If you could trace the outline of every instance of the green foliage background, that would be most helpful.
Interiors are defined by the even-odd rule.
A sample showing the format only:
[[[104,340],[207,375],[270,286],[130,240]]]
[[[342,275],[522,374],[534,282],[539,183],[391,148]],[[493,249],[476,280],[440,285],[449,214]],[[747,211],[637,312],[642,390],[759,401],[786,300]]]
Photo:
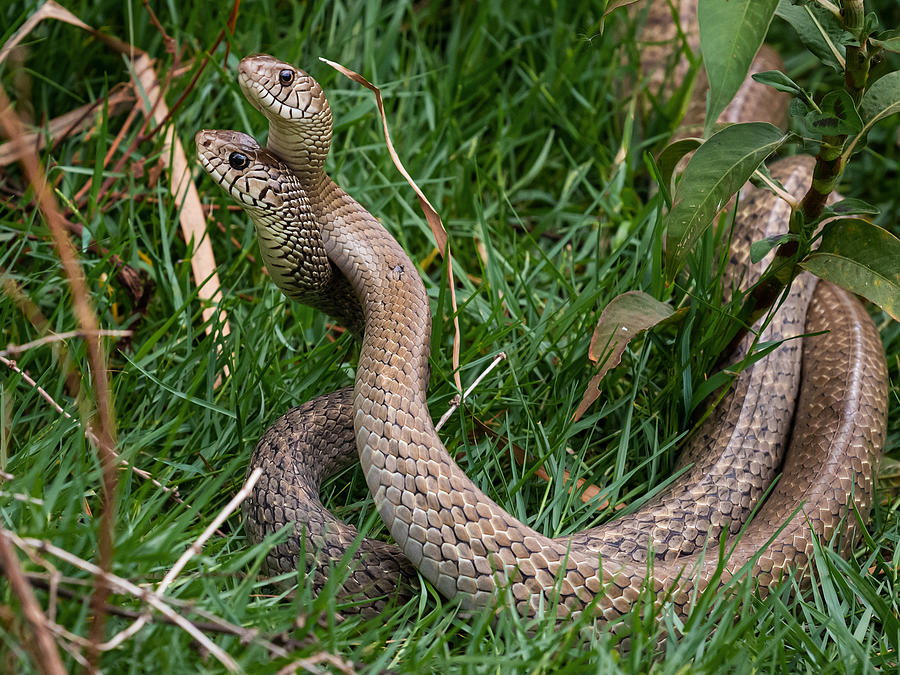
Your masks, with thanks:
[[[602,21],[603,2],[243,2],[228,53],[221,45],[174,117],[175,131],[191,153],[193,134],[201,128],[234,128],[264,139],[266,124],[242,98],[234,76],[239,57],[261,50],[302,66],[321,82],[335,111],[335,138],[328,169],[339,183],[382,220],[420,266],[435,309],[430,407],[439,416],[452,397],[450,304],[425,220],[387,154],[371,95],[318,61],[319,55],[343,63],[383,88],[394,142],[408,169],[439,210],[451,236],[459,285],[463,383],[470,383],[499,350],[510,356],[450,421],[442,437],[472,479],[512,514],[550,536],[572,532],[614,515],[571,497],[557,480],[549,486],[531,475],[541,462],[559,480],[563,470],[609,488],[610,502],[636,507],[668,479],[696,389],[714,360],[721,292],[714,271],[714,236],[705,235],[688,263],[708,272],[683,281],[667,299],[662,280],[658,197],[653,197],[646,157],[662,148],[677,122],[676,106],[645,96],[641,106],[628,94],[639,81],[635,27],[621,10]],[[160,152],[159,137],[140,145],[113,187],[70,216],[96,241],[150,277],[157,285],[145,315],[135,313],[109,258],[85,253],[80,257],[102,327],[135,329],[129,344],[108,343],[120,453],[183,496],[184,506],[132,473],[121,473],[113,571],[139,584],[156,584],[240,485],[252,447],[265,428],[290,406],[352,382],[355,347],[347,336],[333,340],[323,317],[287,301],[262,273],[250,222],[196,168],[203,203],[216,205],[208,231],[219,266],[231,336],[207,338],[176,213],[165,182],[151,179]],[[892,381],[887,465],[866,539],[846,564],[826,553],[817,558],[819,584],[798,598],[790,590],[765,600],[717,598],[709,616],[698,616],[679,638],[671,620],[653,624],[646,601],[634,615],[632,651],[619,657],[604,633],[583,645],[576,632],[541,624],[527,629],[511,618],[466,617],[429,589],[384,620],[339,622],[328,595],[313,602],[303,584],[292,601],[255,577],[265,549],[248,546],[236,514],[171,587],[169,594],[239,624],[302,640],[293,657],[337,654],[364,670],[537,672],[779,670],[863,672],[896,668],[900,639],[897,468],[900,327],[876,311]],[[0,487],[1,526],[95,559],[100,504],[100,465],[75,421],[61,416],[15,374],[4,370],[0,392],[0,468],[15,476]],[[2,66],[2,85],[40,121],[102,96],[129,75],[124,60],[71,26],[46,22],[29,37],[23,69]],[[0,265],[40,308],[57,332],[76,329],[69,292],[47,232],[14,166],[0,172]],[[568,423],[592,373],[585,354],[598,313],[615,295],[635,288],[690,308],[682,326],[636,341],[603,384],[603,397],[582,422]],[[898,233],[898,125],[896,116],[878,126],[843,178],[840,192],[878,205],[878,223]],[[100,661],[105,672],[189,672],[221,669],[178,628],[156,622]],[[227,20],[230,6],[167,2],[153,7],[189,69],[171,74],[167,103],[178,99]],[[61,200],[107,176],[96,169],[121,124],[121,115],[90,136],[78,136],[42,153]],[[164,77],[175,62],[140,2],[67,2],[82,20],[148,51]],[[339,515],[383,536],[359,472],[351,469],[327,485],[325,498]],[[768,39],[784,53],[788,74],[809,90],[826,91],[832,74],[799,46],[789,27],[776,19]],[[55,400],[77,413],[50,348],[32,349],[16,359]],[[3,668],[23,673],[33,668],[23,647],[28,625],[13,611],[0,626]],[[213,637],[250,672],[275,672],[287,662],[232,636]],[[68,583],[77,597],[56,599],[56,623],[85,636],[91,621],[86,587]],[[2,342],[24,343],[39,336],[8,295],[0,295]],[[37,5],[12,2],[0,9],[4,42]],[[470,441],[475,419],[491,422],[507,442]],[[899,25],[900,8],[888,0],[876,4],[884,25]],[[71,357],[89,386],[84,346],[70,340]],[[529,452],[527,467],[514,464],[510,442]],[[83,571],[59,565],[65,576],[90,582]],[[0,605],[15,605],[7,585],[0,583]],[[127,619],[111,617],[106,635],[127,626]],[[113,604],[140,609],[134,599],[112,596]],[[41,500],[39,504],[10,498],[13,492]],[[232,375],[214,386],[227,364]]]

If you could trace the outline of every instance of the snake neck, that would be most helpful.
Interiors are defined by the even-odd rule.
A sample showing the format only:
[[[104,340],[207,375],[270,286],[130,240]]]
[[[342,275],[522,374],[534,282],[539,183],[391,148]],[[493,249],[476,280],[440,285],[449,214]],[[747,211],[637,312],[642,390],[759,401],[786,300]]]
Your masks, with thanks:
[[[320,233],[307,209],[297,206],[305,201],[299,191],[286,196],[286,211],[281,214],[255,210],[251,207],[247,208],[255,227],[262,257],[273,281],[290,298],[301,302],[331,286],[334,271],[322,245]]]
[[[430,305],[422,280],[404,250],[369,213],[345,195],[337,219],[323,228],[323,241],[329,256],[352,286],[365,314],[365,336],[360,353],[355,390],[354,427],[362,468],[377,509],[398,545],[423,575],[447,597],[460,596],[465,607],[482,607],[494,601],[499,586],[529,574],[541,575],[542,584],[532,582],[528,597],[543,597],[543,589],[553,589],[553,575],[559,570],[568,583],[589,583],[595,591],[600,589],[600,572],[596,554],[591,565],[580,551],[569,550],[567,541],[550,540],[513,518],[482,492],[453,461],[434,429],[426,401],[431,320]],[[455,560],[442,560],[441,549],[453,550]]]
[[[324,168],[331,141],[332,131],[332,120],[330,110],[327,106],[323,112],[310,119],[296,120],[285,120],[279,117],[267,115],[269,122],[268,149],[276,153],[303,183],[308,179],[314,182],[325,176]]]
[[[284,286],[276,280],[283,292],[290,298],[324,312],[350,331],[358,339],[362,340],[364,325],[362,311],[347,279],[327,256],[321,245],[321,229],[340,215],[341,206],[353,201],[323,170],[331,140],[331,114],[326,108],[327,116],[320,115],[307,121],[304,134],[297,133],[297,126],[303,121],[293,120],[288,124],[280,118],[269,118],[270,123],[267,147],[282,159],[294,174],[300,191],[306,198],[300,205],[304,221],[314,223],[318,235],[316,254],[325,258],[330,275],[326,283],[311,291],[288,280]],[[297,239],[294,245],[298,251],[305,244]]]

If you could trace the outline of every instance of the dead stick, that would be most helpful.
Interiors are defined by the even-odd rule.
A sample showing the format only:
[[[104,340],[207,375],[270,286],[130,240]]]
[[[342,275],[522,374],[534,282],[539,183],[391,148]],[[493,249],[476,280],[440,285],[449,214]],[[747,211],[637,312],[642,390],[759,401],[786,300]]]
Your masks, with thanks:
[[[20,602],[23,612],[33,631],[34,641],[32,658],[40,671],[45,674],[54,675],[65,675],[66,671],[60,658],[57,646],[47,626],[47,618],[43,613],[24,574],[21,564],[12,545],[6,537],[0,536],[0,559],[12,590]]]
[[[36,200],[50,230],[72,294],[74,313],[85,335],[99,421],[97,436],[100,442],[97,447],[101,462],[103,481],[103,508],[100,519],[99,548],[100,569],[106,573],[111,569],[115,519],[115,496],[118,479],[114,451],[114,423],[112,417],[108,376],[99,340],[96,335],[99,328],[96,316],[90,304],[88,289],[73,246],[65,231],[62,214],[50,190],[36,152],[22,143],[25,133],[24,125],[13,110],[5,92],[0,91],[0,125],[6,137],[20,145],[19,153],[26,176],[33,187]],[[92,642],[99,642],[102,637],[105,614],[103,610],[108,590],[103,576],[98,576],[93,597],[95,613],[91,636]],[[89,662],[94,663],[89,653]]]

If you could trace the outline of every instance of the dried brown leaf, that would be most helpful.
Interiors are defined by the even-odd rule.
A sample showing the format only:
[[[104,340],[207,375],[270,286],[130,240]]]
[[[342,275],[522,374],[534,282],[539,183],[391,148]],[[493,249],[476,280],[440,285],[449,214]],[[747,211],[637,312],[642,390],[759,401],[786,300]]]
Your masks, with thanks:
[[[102,111],[106,98],[102,98],[54,118],[47,124],[46,129],[39,132],[29,133],[24,137],[26,147],[38,151],[42,150],[46,145],[48,139],[57,142],[83,130],[95,122],[98,114]],[[108,98],[108,114],[112,116],[121,112],[134,104],[134,97],[132,91],[123,90],[111,94]],[[0,166],[6,166],[20,159],[20,155],[16,152],[16,148],[20,146],[11,142],[7,142],[0,145]]]
[[[593,334],[589,350],[589,357],[592,361],[601,363],[601,369],[591,380],[574,415],[575,420],[579,419],[600,395],[599,384],[608,371],[620,363],[622,355],[629,341],[645,330],[672,316],[674,310],[666,304],[658,301],[642,291],[629,291],[614,298],[602,312]]]

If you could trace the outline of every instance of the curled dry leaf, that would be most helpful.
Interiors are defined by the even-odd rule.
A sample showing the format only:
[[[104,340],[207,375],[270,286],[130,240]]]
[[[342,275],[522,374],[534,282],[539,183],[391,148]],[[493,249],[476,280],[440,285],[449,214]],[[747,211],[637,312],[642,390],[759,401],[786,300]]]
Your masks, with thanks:
[[[642,291],[629,291],[614,298],[602,312],[593,334],[589,350],[589,357],[592,361],[601,363],[600,371],[592,378],[574,415],[574,420],[579,419],[600,395],[599,384],[608,371],[620,363],[622,355],[627,345],[634,337],[673,315],[674,311],[670,306],[655,299]]]

